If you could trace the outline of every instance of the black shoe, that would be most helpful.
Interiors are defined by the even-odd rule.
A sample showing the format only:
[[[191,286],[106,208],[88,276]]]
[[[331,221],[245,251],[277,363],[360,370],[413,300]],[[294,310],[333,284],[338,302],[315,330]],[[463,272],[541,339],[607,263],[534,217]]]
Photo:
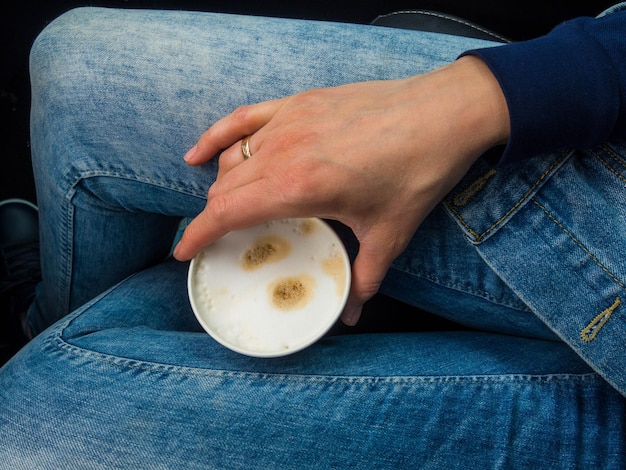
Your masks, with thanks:
[[[28,342],[29,338],[25,320],[26,311],[34,299],[35,289],[41,278],[38,225],[38,211],[35,205],[27,201],[19,199],[8,199],[0,202],[0,364],[4,362]]]

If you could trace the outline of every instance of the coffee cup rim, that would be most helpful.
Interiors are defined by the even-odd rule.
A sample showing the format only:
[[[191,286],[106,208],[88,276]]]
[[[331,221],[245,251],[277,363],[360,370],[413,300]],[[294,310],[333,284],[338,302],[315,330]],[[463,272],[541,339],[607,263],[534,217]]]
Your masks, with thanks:
[[[341,315],[349,294],[351,281],[350,261],[346,248],[339,236],[325,220],[318,218],[310,218],[319,223],[324,231],[330,236],[335,243],[335,247],[345,268],[345,283],[335,311],[330,315],[324,316],[326,322],[320,323],[320,328],[305,341],[286,349],[278,348],[274,350],[257,350],[245,347],[226,339],[221,335],[206,321],[196,300],[196,294],[194,286],[196,271],[196,265],[203,252],[195,256],[189,264],[187,280],[188,297],[194,314],[197,320],[210,337],[223,346],[233,351],[247,356],[263,358],[282,357],[304,350],[318,341],[333,327]],[[243,232],[254,229],[258,230],[260,226],[256,226],[236,232]],[[285,221],[300,220],[306,219],[284,219]]]

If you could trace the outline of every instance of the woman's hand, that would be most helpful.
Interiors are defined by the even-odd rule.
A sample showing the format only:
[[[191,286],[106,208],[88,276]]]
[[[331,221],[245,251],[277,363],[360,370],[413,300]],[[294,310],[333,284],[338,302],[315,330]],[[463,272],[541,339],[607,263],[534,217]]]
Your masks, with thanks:
[[[292,217],[319,217],[338,220],[350,227],[360,242],[359,252],[352,267],[352,290],[342,317],[345,324],[354,325],[358,321],[363,303],[376,293],[390,264],[405,248],[419,225],[436,204],[446,195],[484,151],[508,138],[509,124],[506,102],[495,78],[480,59],[468,56],[430,73],[401,80],[368,82],[306,92],[282,99],[241,107],[212,126],[185,157],[190,165],[203,164],[224,149],[220,157],[218,177],[209,190],[206,208],[189,225],[175,251],[176,259],[188,260],[204,247],[231,231],[256,225],[269,220]],[[241,139],[248,135],[252,157],[245,161],[241,148]]]

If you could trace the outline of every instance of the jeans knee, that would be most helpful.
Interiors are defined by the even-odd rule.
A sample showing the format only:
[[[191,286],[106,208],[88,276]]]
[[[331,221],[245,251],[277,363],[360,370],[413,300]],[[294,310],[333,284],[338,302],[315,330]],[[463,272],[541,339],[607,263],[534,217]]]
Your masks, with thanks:
[[[60,15],[47,25],[36,37],[31,47],[29,59],[29,69],[35,93],[42,89],[72,80],[79,80],[83,77],[76,73],[75,68],[81,66],[81,50],[86,57],[90,48],[80,46],[83,42],[81,38],[89,35],[87,25],[93,22],[86,21],[95,9],[86,7],[81,7],[69,11]]]

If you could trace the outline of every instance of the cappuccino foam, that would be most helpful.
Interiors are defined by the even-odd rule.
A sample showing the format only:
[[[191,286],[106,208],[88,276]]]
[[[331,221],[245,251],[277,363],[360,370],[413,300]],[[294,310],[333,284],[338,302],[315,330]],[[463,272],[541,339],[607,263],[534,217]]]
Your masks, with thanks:
[[[189,294],[196,316],[207,332],[225,346],[245,354],[261,356],[277,356],[297,351],[317,340],[334,324],[344,305],[349,288],[350,266],[344,247],[335,233],[322,220],[309,218],[273,221],[247,230],[231,232],[202,251],[192,262],[189,275]]]

